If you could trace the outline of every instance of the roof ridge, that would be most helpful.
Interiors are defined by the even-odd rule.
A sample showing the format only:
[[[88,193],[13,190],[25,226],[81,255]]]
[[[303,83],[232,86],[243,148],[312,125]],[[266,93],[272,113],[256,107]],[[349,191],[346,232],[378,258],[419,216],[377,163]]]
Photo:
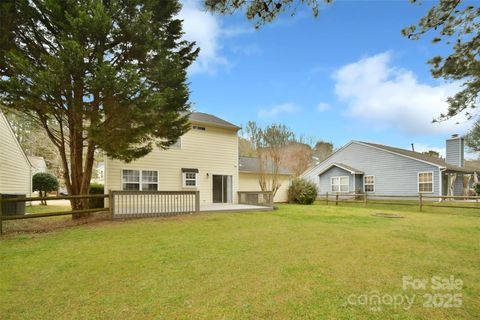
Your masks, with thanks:
[[[404,148],[399,148],[399,147],[382,144],[373,142],[357,141],[358,142],[376,146],[381,147],[385,147],[393,149],[395,149],[410,153],[414,154],[419,155],[425,158],[430,158],[434,160],[439,160],[444,161],[444,159],[440,157],[437,157],[433,156],[423,153],[416,151],[409,150]]]

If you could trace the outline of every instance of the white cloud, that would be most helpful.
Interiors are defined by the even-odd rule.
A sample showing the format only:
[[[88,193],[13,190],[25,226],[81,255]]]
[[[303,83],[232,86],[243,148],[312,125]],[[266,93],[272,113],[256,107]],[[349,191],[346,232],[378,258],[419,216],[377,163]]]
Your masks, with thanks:
[[[320,103],[319,103],[317,107],[317,111],[322,112],[323,112],[331,108],[331,106],[327,103],[322,103],[324,102]]]
[[[294,113],[300,110],[299,109],[294,103],[284,103],[286,104],[277,105],[269,109],[263,109],[259,110],[258,115],[259,117],[264,118],[270,118],[275,117],[278,115],[282,115],[288,113]]]
[[[216,16],[202,8],[202,1],[187,0],[182,2],[182,8],[178,17],[183,20],[183,31],[185,32],[184,39],[191,41],[195,41],[198,47],[200,47],[200,53],[196,61],[189,67],[189,74],[205,73],[214,74],[220,67],[230,67],[229,61],[221,53],[222,48],[221,43],[221,38],[234,37],[251,31],[247,29],[239,27],[225,28],[222,27],[220,19]]]
[[[463,133],[471,126],[462,115],[444,122],[431,124],[432,120],[447,110],[446,98],[458,91],[458,84],[446,83],[435,85],[420,83],[412,71],[391,66],[392,55],[388,52],[379,54],[364,58],[354,63],[343,66],[333,74],[333,78],[336,82],[335,89],[336,94],[340,100],[346,102],[348,107],[346,115],[365,121],[372,127],[387,129],[396,129],[413,136],[425,134],[439,134]]]

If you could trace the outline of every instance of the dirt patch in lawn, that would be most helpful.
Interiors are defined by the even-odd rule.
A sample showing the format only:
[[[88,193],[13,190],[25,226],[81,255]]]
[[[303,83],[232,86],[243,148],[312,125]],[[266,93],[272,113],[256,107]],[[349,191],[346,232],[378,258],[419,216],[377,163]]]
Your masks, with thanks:
[[[404,216],[398,215],[400,214],[392,213],[375,213],[371,216],[386,218],[404,218]]]
[[[97,225],[111,221],[107,212],[92,213],[90,216],[77,219],[72,219],[70,215],[62,216],[37,218],[18,220],[3,221],[3,236],[12,236],[17,234],[46,233],[72,227],[82,225]]]

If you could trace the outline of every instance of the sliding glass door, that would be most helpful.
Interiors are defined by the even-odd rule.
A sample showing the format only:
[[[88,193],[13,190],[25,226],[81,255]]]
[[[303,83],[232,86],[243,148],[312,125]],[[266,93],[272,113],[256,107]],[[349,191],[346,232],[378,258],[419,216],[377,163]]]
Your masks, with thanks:
[[[232,203],[232,176],[228,175],[212,175],[212,183],[213,203]]]

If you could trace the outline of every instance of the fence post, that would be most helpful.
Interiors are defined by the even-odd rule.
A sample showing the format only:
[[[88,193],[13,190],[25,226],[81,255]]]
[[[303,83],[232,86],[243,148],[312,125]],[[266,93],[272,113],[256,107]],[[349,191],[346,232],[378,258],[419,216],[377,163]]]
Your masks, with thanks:
[[[367,192],[365,192],[364,195],[364,207],[367,207]]]
[[[108,198],[109,202],[109,211],[110,219],[113,220],[113,215],[114,211],[113,206],[114,201],[113,200],[113,194],[111,189],[109,189],[108,196],[109,194]]]
[[[339,195],[337,191],[335,199],[335,205],[338,206]]]
[[[2,195],[0,192],[0,236],[3,232],[3,223],[2,219],[3,211],[3,206]]]
[[[422,198],[422,193],[419,193],[419,211],[422,212],[422,207],[423,205],[422,201],[423,203]]]
[[[200,193],[199,191],[195,191],[195,212],[198,213],[200,212]]]
[[[328,207],[329,197],[328,192],[326,192],[326,204]]]

